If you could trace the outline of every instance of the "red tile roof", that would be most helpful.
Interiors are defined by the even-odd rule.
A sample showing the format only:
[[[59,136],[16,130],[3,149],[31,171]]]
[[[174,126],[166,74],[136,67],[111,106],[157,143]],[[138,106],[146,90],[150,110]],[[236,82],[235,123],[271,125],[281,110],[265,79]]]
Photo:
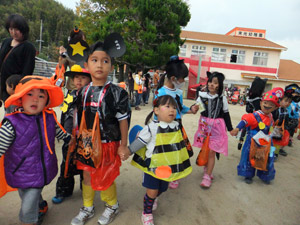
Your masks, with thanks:
[[[280,62],[278,73],[278,79],[274,76],[265,75],[246,73],[241,73],[241,76],[245,78],[249,78],[253,77],[258,76],[262,78],[267,78],[271,80],[286,81],[296,82],[300,82],[300,64],[297,63],[291,60],[287,60],[281,59]]]
[[[225,35],[218,34],[208,33],[189,31],[182,30],[181,33],[181,38],[189,40],[205,42],[209,43],[229,45],[241,46],[259,48],[265,48],[275,50],[287,50],[287,48],[283,46],[277,44],[266,39],[262,39],[246,37],[240,37]]]

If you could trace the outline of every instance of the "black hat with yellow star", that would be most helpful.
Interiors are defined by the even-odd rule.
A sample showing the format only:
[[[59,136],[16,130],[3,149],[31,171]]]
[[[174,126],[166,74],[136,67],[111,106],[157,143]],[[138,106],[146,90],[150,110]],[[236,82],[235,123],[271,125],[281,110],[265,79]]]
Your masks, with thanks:
[[[77,39],[71,39],[67,48],[67,52],[70,58],[82,67],[84,67],[84,63],[88,55],[89,47],[89,46],[84,40],[80,40],[76,38]]]

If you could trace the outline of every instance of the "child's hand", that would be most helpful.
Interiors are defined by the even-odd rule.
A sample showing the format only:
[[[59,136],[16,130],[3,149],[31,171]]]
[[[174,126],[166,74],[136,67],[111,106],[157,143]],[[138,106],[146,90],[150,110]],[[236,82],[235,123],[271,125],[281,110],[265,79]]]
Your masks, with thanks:
[[[122,161],[124,161],[128,159],[131,154],[131,153],[128,147],[126,146],[124,146],[120,145],[118,149],[118,154],[120,157]]]
[[[234,129],[230,131],[231,136],[237,136],[237,135],[239,131],[239,129],[237,128]]]
[[[197,113],[199,109],[199,105],[195,104],[196,105],[191,106],[191,111],[194,115],[195,114]]]

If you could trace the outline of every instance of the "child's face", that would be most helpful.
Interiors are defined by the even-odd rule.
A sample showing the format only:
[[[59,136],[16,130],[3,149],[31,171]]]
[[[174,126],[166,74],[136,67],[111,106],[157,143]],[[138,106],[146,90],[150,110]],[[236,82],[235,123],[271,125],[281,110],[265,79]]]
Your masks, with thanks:
[[[208,84],[208,89],[209,93],[213,95],[216,94],[219,88],[219,85],[218,80],[215,76],[210,83],[209,81]]]
[[[6,83],[6,90],[9,95],[15,94],[14,93],[15,91],[14,90],[11,86]]]
[[[32,89],[24,95],[21,99],[22,105],[24,109],[24,112],[29,115],[35,115],[40,113],[45,108],[48,98],[48,92],[42,89]]]
[[[92,79],[94,85],[104,85],[110,72],[113,70],[113,66],[111,64],[111,59],[109,55],[106,52],[102,51],[95,51],[88,57],[88,62],[84,65],[86,69],[90,72]]]
[[[82,75],[78,75],[76,74],[73,79],[74,85],[75,85],[77,90],[81,89],[83,87],[89,83],[90,82],[90,78],[86,76]]]
[[[264,112],[266,115],[270,113],[276,109],[277,107],[273,102],[269,101],[261,101],[260,104],[262,112]]]
[[[171,123],[176,117],[177,110],[175,106],[173,106],[168,103],[164,105],[160,105],[159,107],[155,107],[154,110],[154,112],[158,119],[158,121],[162,121],[164,122]]]
[[[284,97],[280,102],[280,107],[285,108],[286,108],[290,105],[292,100],[290,98]]]

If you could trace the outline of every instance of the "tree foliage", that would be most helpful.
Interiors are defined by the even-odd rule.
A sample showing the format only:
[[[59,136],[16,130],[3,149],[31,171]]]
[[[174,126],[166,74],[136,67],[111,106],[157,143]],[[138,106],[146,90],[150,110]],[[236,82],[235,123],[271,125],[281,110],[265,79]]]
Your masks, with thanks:
[[[105,1],[101,0],[82,0],[78,9],[80,24],[87,34],[87,39],[93,42],[99,40],[103,40],[105,36],[112,32],[117,32],[121,33],[125,40],[127,48],[126,54],[117,62],[120,64],[126,64],[134,68],[138,67],[147,68],[156,68],[162,66],[168,61],[170,56],[179,53],[179,46],[183,43],[180,38],[181,28],[187,25],[191,17],[187,3],[181,0],[109,0]]]
[[[43,48],[42,49],[43,54],[50,60],[57,60],[58,54],[57,47],[61,45],[65,45],[66,47],[68,37],[71,29],[73,29],[75,22],[77,18],[72,10],[66,8],[61,4],[53,0],[1,0],[0,13],[2,20],[0,20],[0,42],[4,39],[8,37],[9,35],[4,27],[5,19],[11,14],[19,14],[25,17],[29,25],[30,29],[29,35],[29,39],[35,46],[38,51],[40,45],[35,41],[40,39],[40,29],[41,19],[43,22],[43,29],[42,38],[44,42],[42,44]]]

